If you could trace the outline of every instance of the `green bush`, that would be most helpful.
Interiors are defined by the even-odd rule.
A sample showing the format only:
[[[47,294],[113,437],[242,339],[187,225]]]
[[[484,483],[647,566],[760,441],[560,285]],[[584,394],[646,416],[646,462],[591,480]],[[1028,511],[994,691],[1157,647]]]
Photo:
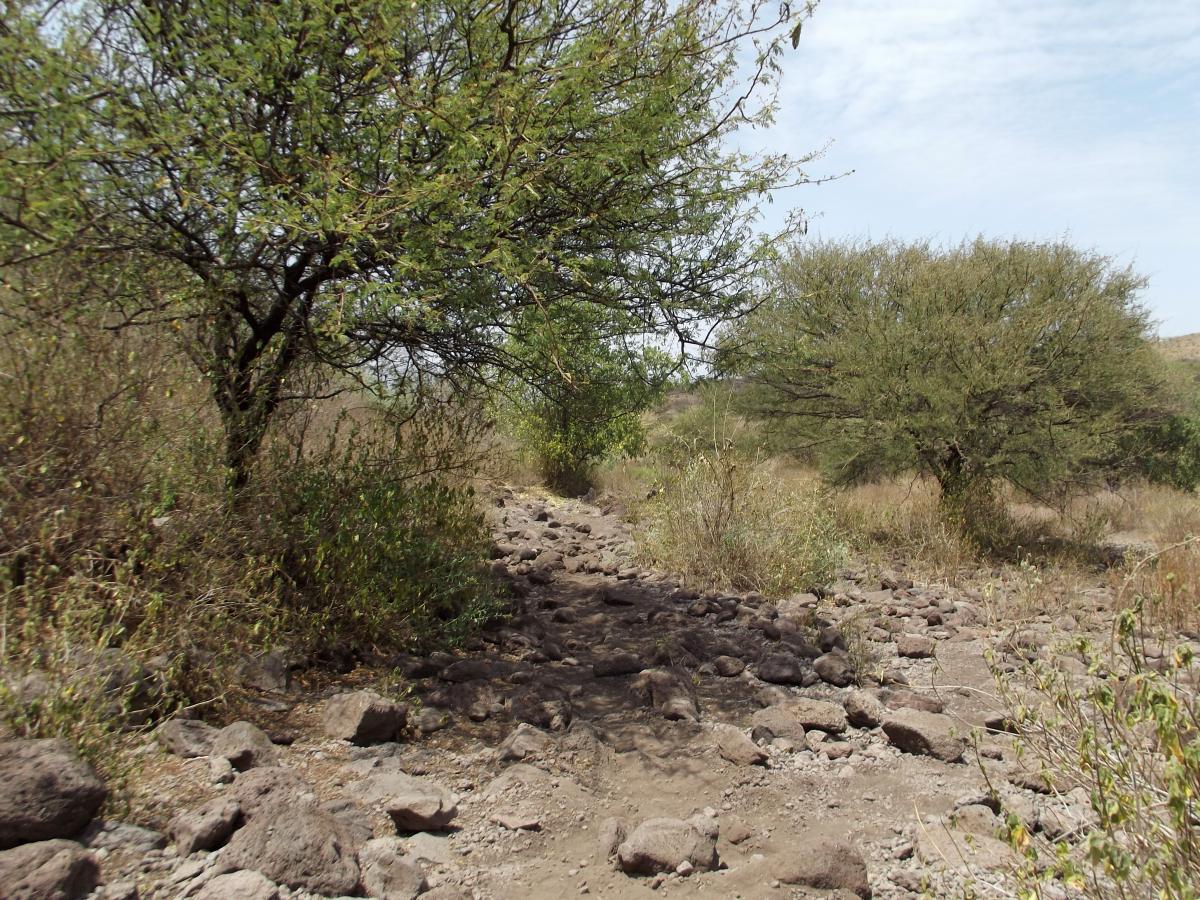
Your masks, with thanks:
[[[472,491],[435,480],[414,480],[408,473],[380,467],[367,460],[348,455],[337,467],[303,461],[281,479],[279,530],[271,542],[280,549],[277,574],[285,581],[284,601],[293,631],[323,636],[324,641],[347,642],[360,648],[397,647],[413,641],[451,645],[500,611],[499,592],[487,568],[489,538]]]
[[[1200,664],[1192,647],[1153,630],[1144,611],[1160,599],[1137,592],[1115,621],[1112,642],[1096,643],[1086,637],[1075,638],[1071,650],[1084,664],[1087,676],[1079,676],[1049,661],[1036,663],[1020,677],[996,673],[998,686],[1017,737],[1018,751],[1060,791],[1078,790],[1090,800],[1090,820],[1072,836],[1055,842],[1031,831],[1014,816],[1008,816],[1008,838],[1027,860],[1018,873],[1028,897],[1042,896],[1045,884],[1059,880],[1089,897],[1156,897],[1186,900],[1200,896],[1200,698],[1197,694]],[[1139,583],[1133,573],[1125,585],[1127,590]],[[1152,646],[1158,664],[1147,661]]]
[[[643,509],[645,528],[643,551],[648,561],[705,588],[759,591],[772,598],[821,586],[831,578],[844,553],[826,497],[814,484],[784,485],[773,469],[758,458],[741,458],[727,447],[715,450],[694,446],[690,453],[681,454],[677,465],[666,470],[661,490]]]

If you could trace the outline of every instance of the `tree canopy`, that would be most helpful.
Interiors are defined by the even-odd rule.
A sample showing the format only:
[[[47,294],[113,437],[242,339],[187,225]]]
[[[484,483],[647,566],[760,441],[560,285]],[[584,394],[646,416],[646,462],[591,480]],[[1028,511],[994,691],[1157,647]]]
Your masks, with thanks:
[[[948,500],[1005,481],[1035,493],[1062,487],[1121,463],[1122,440],[1147,422],[1161,377],[1148,334],[1148,318],[1137,299],[1144,280],[1104,258],[1063,245],[979,240],[942,251],[927,244],[816,245],[796,248],[776,268],[765,304],[728,338],[722,358],[748,376],[756,410],[792,429],[794,444],[816,447],[837,480],[852,481],[888,473],[919,471],[936,478]]]
[[[617,311],[630,326],[692,342],[746,302],[770,242],[752,237],[753,200],[798,174],[798,161],[776,156],[751,159],[729,149],[727,138],[737,127],[769,115],[770,87],[790,11],[714,0],[293,0],[265,5],[247,0],[206,0],[60,4],[36,0],[6,5],[0,41],[0,229],[10,250],[3,272],[11,285],[19,262],[66,250],[166,275],[167,288],[115,296],[127,321],[171,320],[208,382],[225,428],[227,465],[240,485],[299,361],[356,372],[371,363],[399,378],[477,379],[521,364],[504,353],[508,334],[525,309],[582,303]]]

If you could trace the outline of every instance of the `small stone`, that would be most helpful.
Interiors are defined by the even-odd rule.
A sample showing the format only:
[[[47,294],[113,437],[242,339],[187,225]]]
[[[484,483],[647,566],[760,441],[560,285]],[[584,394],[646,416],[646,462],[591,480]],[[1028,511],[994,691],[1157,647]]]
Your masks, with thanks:
[[[398,772],[387,772],[370,776],[357,786],[357,793],[367,802],[379,805],[394,821],[398,830],[412,832],[442,830],[454,819],[458,811],[458,797],[435,782]]]
[[[909,658],[928,658],[934,655],[935,642],[931,638],[921,635],[904,633],[896,636],[896,648],[899,656]]]
[[[955,762],[961,759],[967,743],[955,734],[954,721],[946,716],[908,709],[894,711],[884,722],[882,727],[890,742],[904,752],[921,755],[929,755],[946,762]]]
[[[841,651],[833,651],[824,654],[816,659],[813,664],[814,669],[823,681],[838,687],[845,687],[854,683],[856,679],[855,671],[847,655]]]
[[[427,885],[423,872],[413,859],[406,855],[403,842],[397,837],[386,837],[367,841],[358,854],[362,886],[368,896],[382,900],[414,900],[426,889]]]
[[[855,727],[864,728],[874,728],[879,726],[887,715],[887,711],[882,702],[872,694],[862,690],[854,690],[842,701],[848,722]]]
[[[689,861],[695,869],[706,871],[716,869],[719,863],[716,847],[718,828],[716,821],[702,817],[695,817],[687,821],[665,818],[651,819],[640,824],[618,848],[618,858],[621,869],[626,873],[651,875],[676,871],[681,862]]]
[[[156,740],[169,752],[184,758],[192,758],[210,755],[218,730],[203,721],[174,718],[163,722],[155,731]]]
[[[395,741],[400,737],[407,720],[408,710],[404,705],[385,698],[375,692],[363,690],[339,694],[326,701],[323,713],[323,726],[328,736],[360,745],[365,745]]]
[[[206,882],[193,897],[197,900],[279,900],[279,887],[259,872],[251,870],[242,870],[219,875]]]
[[[213,784],[229,784],[233,782],[235,774],[233,767],[229,760],[222,756],[213,756],[209,758],[209,781]]]
[[[199,850],[216,850],[227,842],[241,813],[241,808],[236,800],[225,798],[216,798],[194,809],[176,814],[167,825],[167,832],[180,856],[187,856]]]
[[[722,758],[739,766],[764,765],[768,759],[767,754],[751,741],[741,730],[729,725],[719,725],[714,728],[714,734],[718,751]]]
[[[213,754],[225,757],[236,770],[243,771],[258,766],[273,766],[278,757],[278,751],[265,732],[249,722],[239,721],[221,729],[214,738],[212,750]]]

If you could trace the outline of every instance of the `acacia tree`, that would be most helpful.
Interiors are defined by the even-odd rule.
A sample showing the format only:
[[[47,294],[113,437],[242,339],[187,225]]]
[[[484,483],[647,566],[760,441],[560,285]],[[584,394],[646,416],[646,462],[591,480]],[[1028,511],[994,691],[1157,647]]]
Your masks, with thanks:
[[[1157,362],[1148,339],[1148,319],[1137,298],[1145,281],[1104,258],[1063,245],[979,240],[941,252],[927,244],[818,245],[794,249],[775,269],[768,299],[725,344],[724,361],[739,366],[752,384],[752,403],[760,414],[791,426],[795,442],[817,447],[838,481],[848,482],[888,473],[919,471],[936,478],[945,500],[957,505],[1005,481],[1036,494],[1081,480],[1103,468],[1121,464],[1122,440],[1144,425],[1160,383]]]
[[[17,262],[68,247],[79,254],[119,254],[172,279],[170,291],[122,298],[128,321],[171,320],[208,381],[225,430],[225,461],[235,488],[246,483],[257,448],[300,360],[358,371],[369,362],[458,382],[507,365],[505,336],[524,310],[572,302],[612,309],[633,327],[696,342],[713,321],[741,308],[771,242],[751,239],[754,198],[799,175],[798,161],[776,156],[751,159],[728,149],[727,137],[740,125],[769,115],[759,96],[770,89],[788,9],[712,0],[291,0],[263,5],[252,0],[20,1],[6,5],[0,37],[0,120],[3,130],[0,212],[9,282]],[[739,73],[748,47],[754,50],[749,74]]]

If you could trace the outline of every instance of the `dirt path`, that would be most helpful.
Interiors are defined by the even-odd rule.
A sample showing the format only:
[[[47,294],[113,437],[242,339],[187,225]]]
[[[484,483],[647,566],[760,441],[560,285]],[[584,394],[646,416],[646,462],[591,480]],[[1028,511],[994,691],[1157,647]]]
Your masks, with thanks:
[[[512,620],[478,638],[466,653],[394,660],[413,686],[410,720],[416,727],[403,742],[358,746],[328,737],[321,726],[326,697],[283,693],[271,702],[281,709],[265,730],[291,745],[271,751],[312,789],[304,802],[324,803],[363,838],[398,834],[392,822],[362,794],[362,785],[393,771],[418,776],[457,795],[457,813],[449,826],[414,835],[401,829],[399,843],[437,896],[533,900],[574,896],[740,898],[777,897],[959,895],[968,879],[1000,885],[1013,857],[997,839],[987,782],[1034,827],[1050,799],[1012,782],[1013,755],[1006,736],[981,729],[995,713],[978,605],[957,592],[891,579],[888,584],[842,580],[822,600],[805,594],[774,606],[753,595],[703,595],[681,589],[674,579],[636,567],[630,530],[618,517],[579,501],[554,501],[506,493],[491,512],[497,569],[512,579],[520,610]],[[224,786],[210,758],[181,759],[149,746],[135,811],[141,821],[166,831],[172,816],[209,798],[243,798],[252,768]],[[116,846],[105,863],[108,881],[136,880],[143,897],[214,896],[231,849],[178,853]],[[664,817],[704,845],[698,857],[640,823]],[[287,878],[286,861],[270,871],[279,896],[309,896],[304,877]],[[966,744],[978,728],[982,759]],[[705,862],[715,832],[716,868]]]

